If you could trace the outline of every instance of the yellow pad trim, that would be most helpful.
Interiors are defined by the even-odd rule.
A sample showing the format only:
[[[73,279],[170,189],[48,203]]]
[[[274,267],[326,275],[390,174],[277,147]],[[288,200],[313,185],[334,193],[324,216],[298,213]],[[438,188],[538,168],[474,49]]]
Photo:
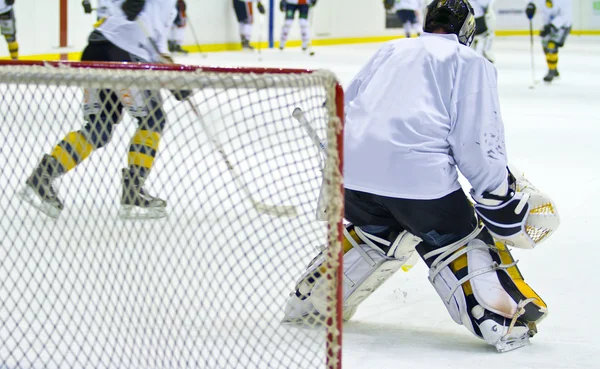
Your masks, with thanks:
[[[76,162],[68,152],[60,146],[56,146],[52,151],[50,155],[56,159],[62,166],[66,172],[74,168],[77,164]]]
[[[453,272],[455,273],[462,269],[467,268],[468,266],[467,256],[468,255],[464,254],[458,258],[454,261],[450,263],[450,267]],[[473,293],[472,286],[471,286],[469,281],[466,282],[461,285],[466,296],[474,294]],[[462,249],[462,248],[458,250],[457,251],[463,250]]]
[[[71,145],[76,153],[79,157],[81,161],[85,160],[91,153],[94,149],[93,145],[89,142],[85,136],[79,132],[70,132],[63,140]]]
[[[128,165],[134,165],[144,167],[150,169],[152,168],[153,164],[155,158],[152,156],[136,152],[129,152],[128,155]]]
[[[546,54],[546,60],[549,62],[557,62],[558,60],[558,54],[556,53],[548,53],[550,54]]]
[[[132,144],[143,145],[151,148],[155,150],[158,150],[160,139],[160,134],[156,132],[145,130],[137,130],[132,139]]]
[[[507,269],[506,270],[520,292],[526,299],[531,298],[535,299],[534,303],[538,306],[547,308],[547,306],[543,300],[539,296],[525,281],[517,266],[514,266]],[[499,251],[499,254],[502,264],[509,264],[514,262],[513,258],[509,251],[503,243],[496,242],[496,247]]]

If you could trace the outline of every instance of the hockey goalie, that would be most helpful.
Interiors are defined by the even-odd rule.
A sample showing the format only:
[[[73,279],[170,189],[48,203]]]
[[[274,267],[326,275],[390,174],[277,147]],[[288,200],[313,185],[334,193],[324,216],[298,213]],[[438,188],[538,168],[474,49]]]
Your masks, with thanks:
[[[496,70],[490,62],[469,47],[474,38],[475,22],[473,9],[466,0],[435,0],[427,7],[424,34],[416,39],[401,39],[384,44],[355,77],[345,92],[346,121],[344,135],[345,218],[350,222],[344,232],[343,319],[350,319],[360,304],[399,269],[410,267],[414,255],[419,255],[429,268],[429,279],[453,320],[501,352],[512,350],[526,345],[548,313],[546,302],[525,282],[509,247],[531,249],[551,236],[560,223],[555,203],[528,181],[520,171],[508,164],[498,97]],[[287,302],[284,323],[313,324],[326,314],[323,273],[324,259],[320,253],[309,265],[298,281]],[[472,201],[467,197],[458,180],[459,170],[469,182]]]

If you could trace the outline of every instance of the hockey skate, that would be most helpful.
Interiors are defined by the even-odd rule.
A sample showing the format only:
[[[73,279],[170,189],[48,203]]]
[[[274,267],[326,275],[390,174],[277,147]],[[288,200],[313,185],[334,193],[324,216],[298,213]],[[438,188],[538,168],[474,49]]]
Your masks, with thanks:
[[[549,70],[548,73],[543,79],[546,83],[551,83],[554,79],[559,77],[560,76],[559,72],[555,69],[553,70]]]
[[[180,53],[184,54],[188,54],[188,51],[184,50],[180,44],[174,43],[172,52]]]
[[[141,175],[140,170],[132,168],[123,168],[121,209],[119,215],[123,219],[159,219],[167,216],[166,211],[166,201],[157,197],[149,195],[144,188],[145,177]]]
[[[18,194],[21,199],[48,216],[54,218],[58,217],[63,208],[63,204],[58,197],[56,192],[52,185],[52,181],[61,175],[60,165],[56,159],[49,155],[44,155],[40,163],[26,181],[26,187]]]
[[[243,50],[254,51],[254,47],[250,45],[250,41],[247,39],[246,38],[242,38],[242,43],[241,41],[242,48]]]

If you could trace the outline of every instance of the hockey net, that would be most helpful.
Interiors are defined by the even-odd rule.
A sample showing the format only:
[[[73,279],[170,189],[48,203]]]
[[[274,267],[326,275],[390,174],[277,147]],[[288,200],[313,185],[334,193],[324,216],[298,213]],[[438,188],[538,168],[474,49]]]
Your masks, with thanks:
[[[342,156],[343,92],[333,75],[325,71],[207,68],[171,65],[9,62],[0,65],[0,156],[2,160],[0,202],[0,368],[341,368],[341,294]],[[49,153],[70,132],[80,130],[85,123],[83,110],[84,92],[104,90],[119,91],[160,91],[166,122],[154,164],[145,186],[150,193],[167,200],[167,218],[148,220],[118,218],[121,196],[121,168],[126,167],[130,141],[139,123],[126,111],[112,133],[111,141],[54,182],[65,207],[55,220],[21,200],[18,194],[44,154]],[[306,266],[321,248],[327,245],[324,277],[328,281],[327,314],[311,327],[281,324],[285,303]],[[323,154],[291,112],[300,107],[327,149]],[[327,220],[317,220],[315,214],[322,182],[327,206]],[[193,90],[190,102],[176,100],[170,90]]]

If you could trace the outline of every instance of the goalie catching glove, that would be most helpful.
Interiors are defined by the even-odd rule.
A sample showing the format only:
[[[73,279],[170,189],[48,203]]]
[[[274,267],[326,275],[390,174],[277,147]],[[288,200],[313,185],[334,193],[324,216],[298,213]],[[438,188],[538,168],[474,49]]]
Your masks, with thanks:
[[[509,246],[526,249],[532,249],[539,243],[548,238],[559,226],[560,220],[555,203],[546,195],[542,193],[526,179],[520,173],[517,169],[509,165],[507,180],[498,188],[490,192],[484,192],[480,197],[471,190],[471,195],[476,202],[475,210],[496,241],[505,243]]]

